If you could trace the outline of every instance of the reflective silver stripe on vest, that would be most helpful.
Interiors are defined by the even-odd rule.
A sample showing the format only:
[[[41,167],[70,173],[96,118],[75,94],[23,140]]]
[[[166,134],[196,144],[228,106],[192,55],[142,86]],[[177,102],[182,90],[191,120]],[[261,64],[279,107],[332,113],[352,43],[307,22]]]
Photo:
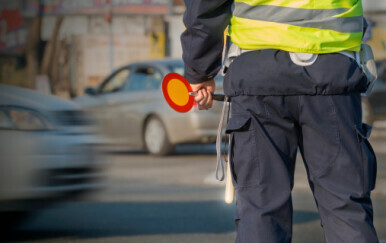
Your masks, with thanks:
[[[349,11],[349,8],[325,9],[305,9],[286,7],[279,6],[261,5],[253,6],[240,2],[235,2],[233,15],[237,17],[255,20],[265,21],[286,24],[302,27],[306,27],[331,30],[343,33],[349,33],[362,32],[363,28],[363,16],[349,17],[333,17],[336,15]]]

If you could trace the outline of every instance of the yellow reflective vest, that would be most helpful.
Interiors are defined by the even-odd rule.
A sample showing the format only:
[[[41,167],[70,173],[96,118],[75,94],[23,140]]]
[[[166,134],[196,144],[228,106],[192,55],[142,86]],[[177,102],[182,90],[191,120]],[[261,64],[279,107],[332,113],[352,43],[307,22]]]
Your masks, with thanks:
[[[322,53],[332,53],[346,50],[355,51],[359,51],[362,40],[363,24],[363,12],[361,0],[235,0],[234,5],[233,14],[229,30],[232,42],[244,49],[278,49],[293,52]]]

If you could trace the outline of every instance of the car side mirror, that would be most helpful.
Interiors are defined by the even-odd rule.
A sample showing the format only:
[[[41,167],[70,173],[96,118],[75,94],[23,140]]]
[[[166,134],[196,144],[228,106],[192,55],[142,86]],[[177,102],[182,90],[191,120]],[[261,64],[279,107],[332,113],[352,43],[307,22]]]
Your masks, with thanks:
[[[90,87],[89,87],[85,89],[84,92],[85,93],[91,95],[96,95],[96,90]]]

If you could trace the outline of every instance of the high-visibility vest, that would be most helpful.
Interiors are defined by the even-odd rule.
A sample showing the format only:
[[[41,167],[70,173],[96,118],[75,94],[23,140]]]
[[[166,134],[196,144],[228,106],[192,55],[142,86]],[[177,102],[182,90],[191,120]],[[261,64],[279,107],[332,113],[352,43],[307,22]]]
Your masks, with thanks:
[[[363,12],[361,0],[234,0],[234,7],[229,30],[232,42],[244,49],[278,49],[291,52],[324,53],[332,53],[345,50],[354,51],[359,51],[362,42],[363,26]]]

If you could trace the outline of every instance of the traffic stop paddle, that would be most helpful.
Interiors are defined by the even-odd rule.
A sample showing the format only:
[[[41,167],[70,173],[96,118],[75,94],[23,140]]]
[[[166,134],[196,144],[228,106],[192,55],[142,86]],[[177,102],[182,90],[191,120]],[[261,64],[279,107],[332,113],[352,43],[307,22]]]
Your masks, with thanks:
[[[164,78],[162,84],[162,88],[163,94],[169,106],[178,112],[184,113],[190,111],[194,104],[194,96],[197,94],[192,89],[188,81],[182,76],[176,73],[168,73]],[[234,189],[232,181],[230,166],[228,161],[228,166],[226,174],[225,202],[229,204],[233,202],[234,198]],[[225,101],[225,94],[212,94],[212,99],[219,101]],[[220,133],[218,136],[222,136]]]
[[[179,112],[184,113],[190,111],[194,104],[194,96],[197,94],[192,89],[188,81],[184,77],[179,74],[175,73],[169,73],[164,77],[162,85],[162,90],[165,98],[170,107]],[[226,95],[222,94],[212,94],[212,99],[219,101],[224,101]]]

